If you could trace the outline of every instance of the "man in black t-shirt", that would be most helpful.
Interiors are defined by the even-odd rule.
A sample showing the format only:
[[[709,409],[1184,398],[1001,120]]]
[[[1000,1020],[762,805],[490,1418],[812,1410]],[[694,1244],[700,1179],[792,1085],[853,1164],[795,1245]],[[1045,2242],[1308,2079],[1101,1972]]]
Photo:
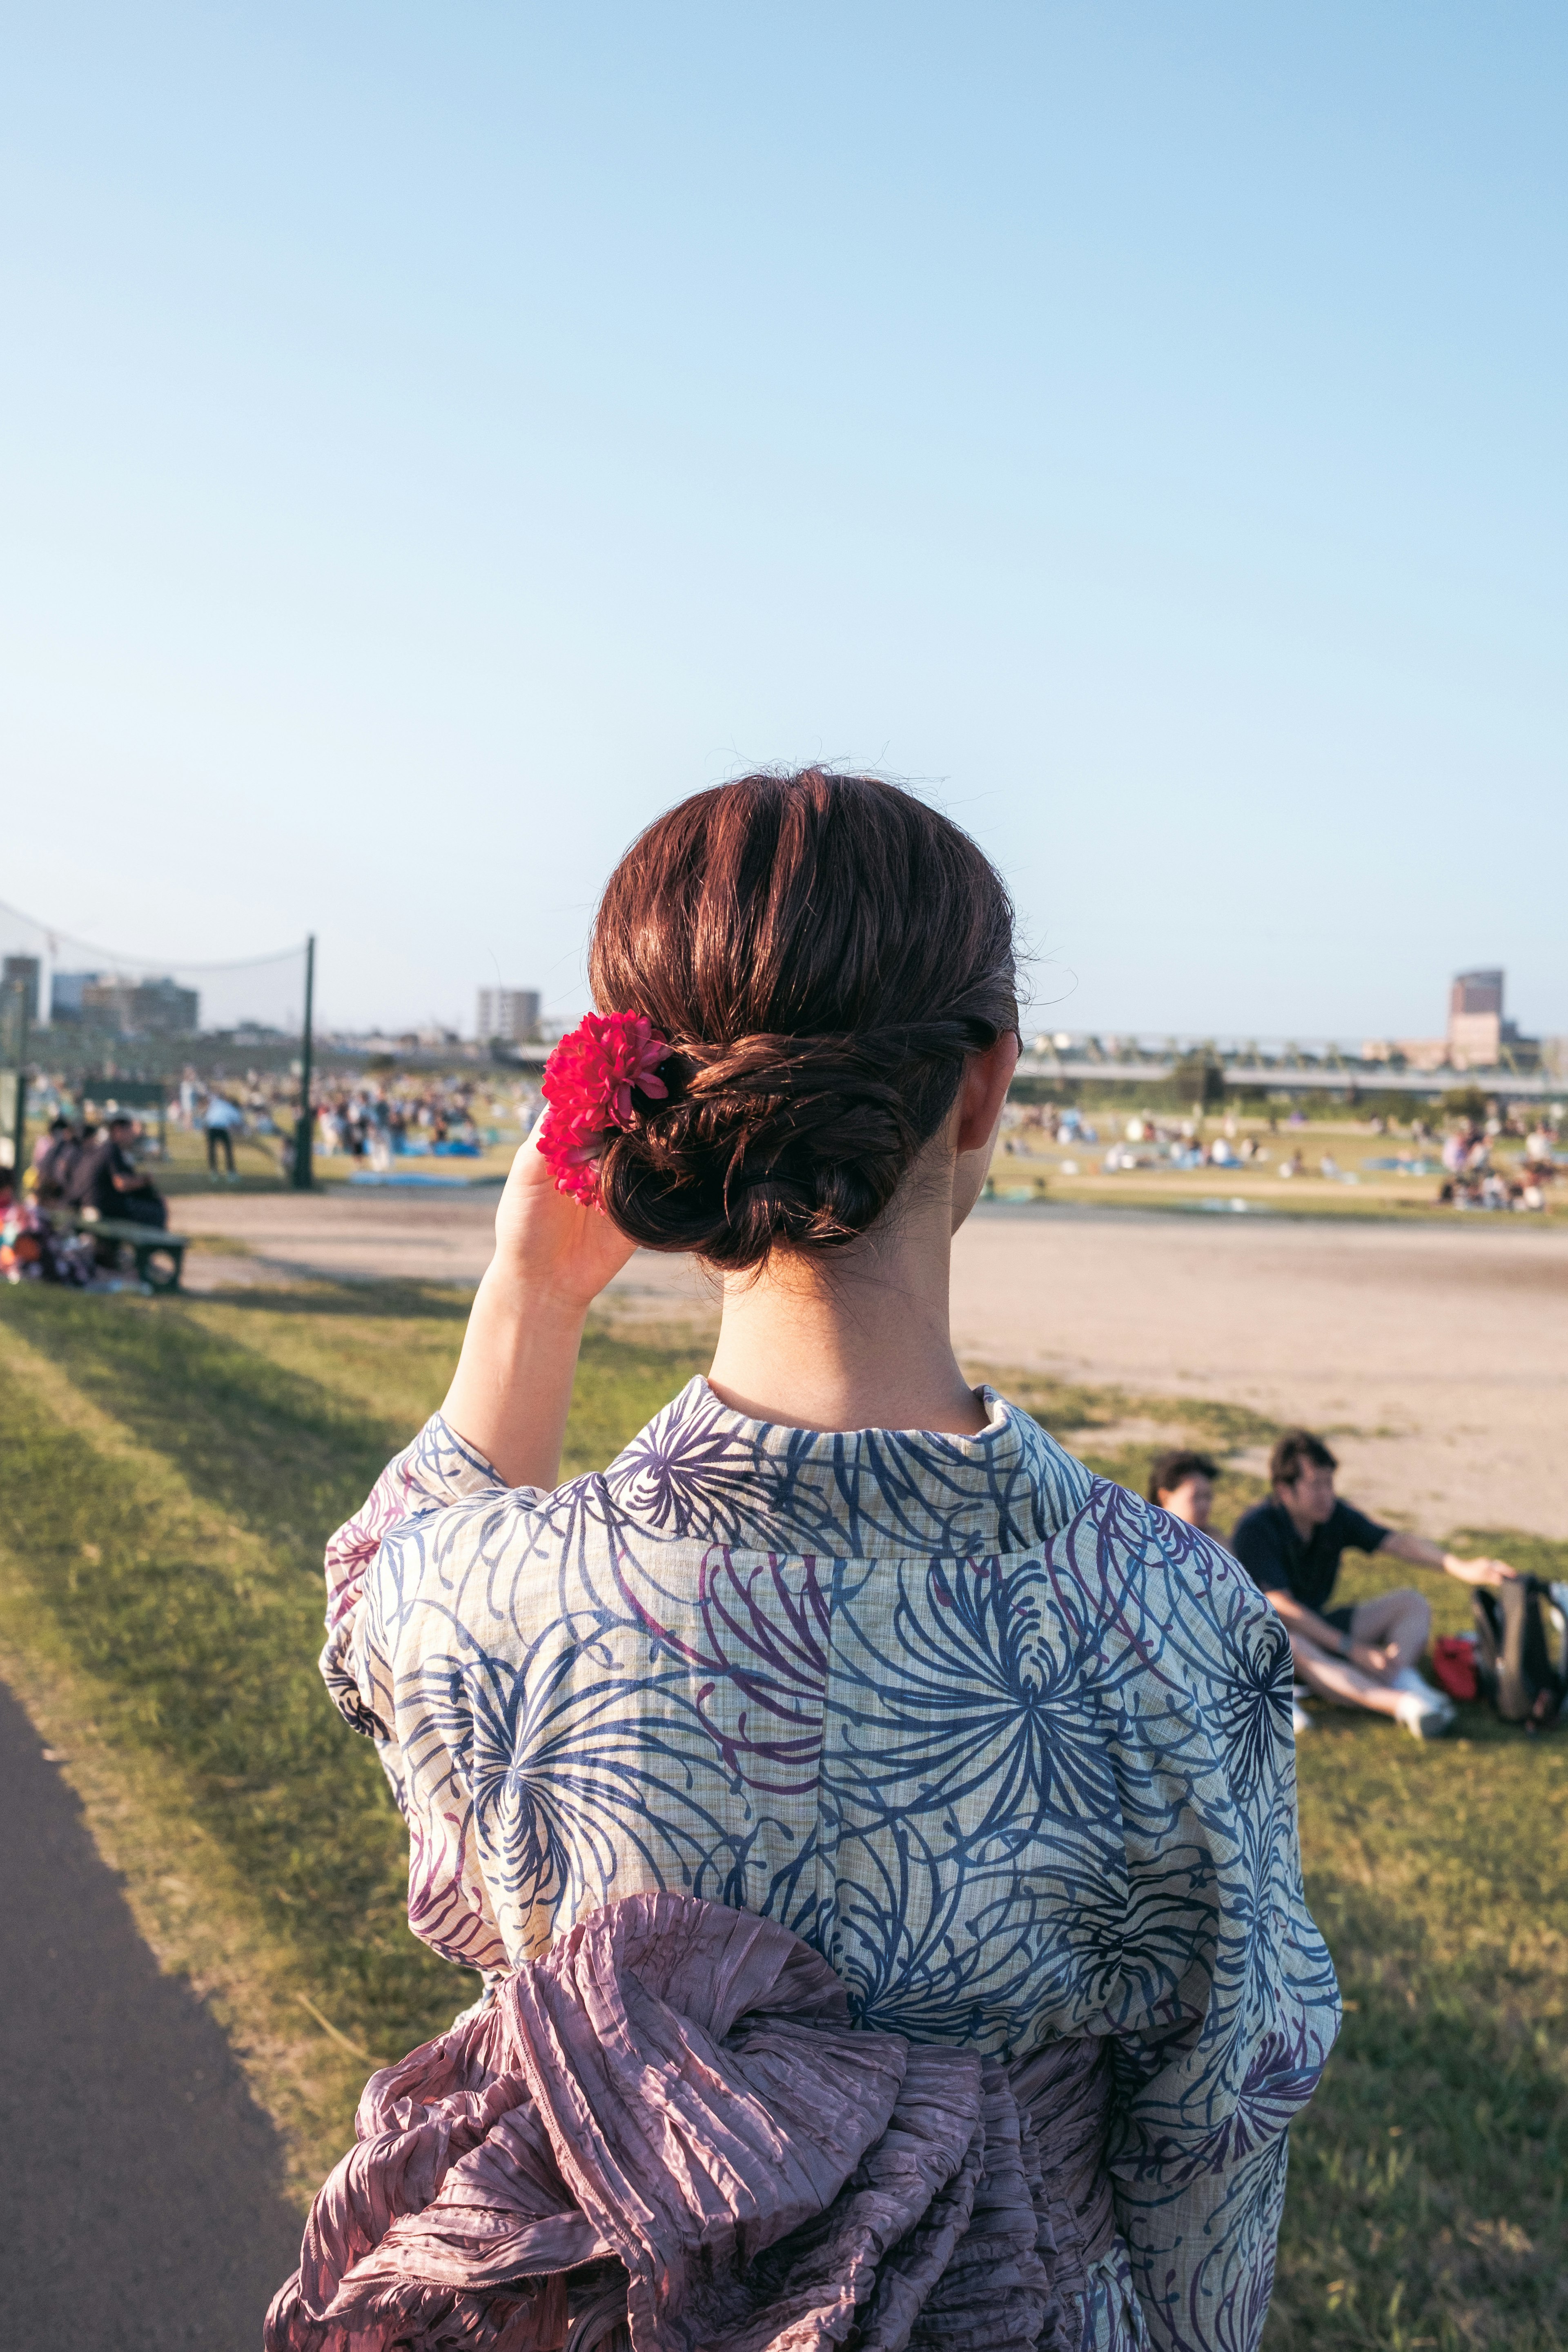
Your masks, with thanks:
[[[1471,1585],[1501,1583],[1516,1572],[1500,1559],[1461,1558],[1418,1536],[1385,1528],[1335,1496],[1335,1458],[1320,1438],[1295,1429],[1277,1441],[1270,1462],[1271,1498],[1245,1512],[1233,1531],[1230,1548],[1288,1625],[1297,1673],[1312,1691],[1347,1704],[1390,1715],[1420,1738],[1436,1737],[1453,1727],[1453,1705],[1417,1674],[1415,1663],[1428,1640],[1430,1606],[1419,1591],[1399,1588],[1352,1607],[1330,1606],[1342,1553],[1349,1548],[1447,1572]],[[1297,1708],[1299,1730],[1308,1721]]]
[[[75,1205],[94,1210],[100,1219],[119,1220],[162,1229],[167,1226],[167,1208],[163,1197],[133,1158],[134,1121],[119,1112],[110,1119],[107,1132],[89,1152],[85,1152],[74,1171],[70,1197]],[[119,1244],[103,1241],[96,1253],[100,1263],[111,1266],[119,1262]]]

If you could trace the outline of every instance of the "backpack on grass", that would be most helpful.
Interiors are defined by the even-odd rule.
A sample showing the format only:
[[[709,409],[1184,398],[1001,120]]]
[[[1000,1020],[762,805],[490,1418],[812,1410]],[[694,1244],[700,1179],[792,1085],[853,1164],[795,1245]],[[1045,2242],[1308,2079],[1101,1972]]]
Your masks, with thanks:
[[[1556,1719],[1568,1696],[1568,1589],[1525,1574],[1497,1588],[1477,1588],[1472,1596],[1477,1629],[1477,1663],[1479,1685],[1501,1718],[1536,1731]]]

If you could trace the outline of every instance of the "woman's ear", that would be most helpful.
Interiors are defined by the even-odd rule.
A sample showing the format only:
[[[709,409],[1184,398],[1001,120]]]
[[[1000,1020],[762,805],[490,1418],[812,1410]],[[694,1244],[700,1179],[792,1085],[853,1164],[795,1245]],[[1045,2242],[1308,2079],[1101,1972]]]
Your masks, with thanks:
[[[1021,1049],[1017,1034],[1007,1031],[987,1050],[973,1055],[966,1064],[959,1097],[959,1118],[954,1142],[957,1154],[984,1150],[989,1155]]]

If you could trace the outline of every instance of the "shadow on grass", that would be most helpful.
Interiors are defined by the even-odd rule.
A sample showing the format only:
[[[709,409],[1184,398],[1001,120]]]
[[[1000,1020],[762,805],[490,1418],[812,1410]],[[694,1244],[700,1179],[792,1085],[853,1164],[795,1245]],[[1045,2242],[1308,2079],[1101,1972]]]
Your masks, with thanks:
[[[295,1372],[212,1328],[197,1302],[73,1297],[38,1288],[21,1293],[7,1316],[28,1343],[51,1359],[83,1394],[175,1468],[192,1489],[287,1551],[300,1565],[319,1568],[324,1538],[360,1504],[389,1456],[415,1432],[349,1407],[323,1378]]]
[[[313,1666],[321,1638],[321,1589],[258,1544],[241,1547],[157,1467],[101,1454],[85,1436],[57,1423],[9,1368],[0,1368],[0,1408],[5,1415],[9,1549],[34,1605],[48,1613],[100,1692],[105,1730],[157,1756],[300,1949],[331,2013],[374,2049],[401,2048],[453,2012],[467,1981],[409,1937],[402,1914],[405,1838],[371,1746],[350,1733],[331,1706]]]
[[[1426,1933],[1420,1914],[1368,1888],[1314,1887],[1313,1908],[1333,1948],[1348,2004],[1344,2030],[1317,2098],[1292,2129],[1289,2186],[1274,2305],[1264,2343],[1272,2352],[1331,2343],[1337,2347],[1483,2346],[1508,2352],[1545,2352],[1563,2344],[1568,2322],[1568,2274],[1563,2260],[1568,2165],[1568,2093],[1560,2047],[1539,2021],[1542,2007],[1489,1961],[1467,1969]]]
[[[256,1314],[331,1319],[425,1321],[465,1325],[472,1306],[473,1286],[414,1282],[370,1276],[361,1285],[336,1281],[301,1282],[298,1287],[242,1286],[207,1295],[238,1316]]]
[[[408,1934],[403,1910],[406,1841],[371,1745],[348,1730],[328,1701],[314,1664],[322,1637],[321,1551],[327,1536],[362,1503],[386,1460],[418,1424],[356,1410],[331,1381],[372,1378],[398,1334],[374,1317],[330,1320],[307,1371],[272,1360],[262,1344],[279,1333],[274,1297],[271,1321],[212,1303],[88,1297],[31,1288],[0,1299],[0,1317],[140,1444],[137,1455],[119,1456],[58,1417],[23,1370],[0,1357],[0,1424],[5,1428],[6,1543],[34,1605],[47,1612],[103,1695],[106,1724],[165,1761],[306,1960],[324,2008],[374,2052],[390,2054],[440,2026],[470,1995],[470,1979],[432,1956]],[[632,1343],[589,1333],[568,1440],[567,1474],[602,1465],[695,1369],[703,1349]],[[418,1379],[439,1393],[451,1353],[442,1316]]]

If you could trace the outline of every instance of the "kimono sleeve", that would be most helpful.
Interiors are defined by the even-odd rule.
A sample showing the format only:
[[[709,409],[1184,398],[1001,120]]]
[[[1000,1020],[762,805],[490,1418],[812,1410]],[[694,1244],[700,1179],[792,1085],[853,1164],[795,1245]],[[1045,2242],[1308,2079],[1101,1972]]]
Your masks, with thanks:
[[[1144,1593],[1157,1666],[1117,1746],[1129,1874],[1121,1994],[1112,2014],[1115,2093],[1108,2158],[1115,2211],[1156,2352],[1254,2352],[1267,2315],[1285,2186],[1288,2125],[1311,2097],[1340,2026],[1339,1994],[1330,1954],[1306,1907],[1298,1840],[1289,1643],[1279,1621],[1235,1565],[1201,1538],[1185,1538],[1186,1558],[1148,1559]]]
[[[509,1491],[499,1472],[437,1413],[381,1474],[364,1504],[330,1539],[325,1554],[327,1640],[319,1664],[332,1700],[352,1727],[381,1741],[390,1738],[390,1713],[377,1713],[373,1694],[353,1664],[366,1577],[387,1535],[405,1521],[426,1519],[445,1508],[475,1496]]]
[[[384,1471],[361,1510],[336,1532],[326,1549],[328,1638],[319,1664],[330,1695],[349,1726],[373,1738],[410,1837],[408,1911],[412,1930],[454,1962],[485,1971],[505,1965],[505,1952],[474,1855],[468,1796],[420,1754],[405,1755],[398,1736],[393,1665],[383,1623],[381,1583],[396,1580],[410,1545],[437,1534],[442,1516],[463,1505],[511,1493],[497,1470],[437,1414]]]

